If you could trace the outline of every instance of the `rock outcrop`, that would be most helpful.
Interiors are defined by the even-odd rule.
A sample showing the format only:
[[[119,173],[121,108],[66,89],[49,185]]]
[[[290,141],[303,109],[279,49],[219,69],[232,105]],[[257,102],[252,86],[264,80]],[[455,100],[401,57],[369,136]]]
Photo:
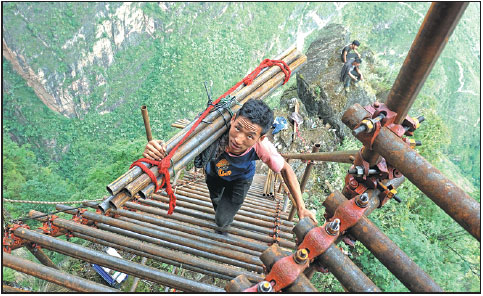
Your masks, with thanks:
[[[23,77],[39,98],[48,108],[69,118],[76,117],[80,118],[94,107],[98,113],[102,114],[112,111],[102,104],[106,101],[107,93],[100,95],[103,99],[99,105],[93,105],[88,101],[83,101],[97,88],[107,83],[107,78],[105,73],[113,63],[117,53],[124,48],[135,45],[143,40],[151,38],[159,25],[141,9],[139,3],[128,3],[101,3],[95,4],[95,15],[91,15],[96,21],[89,19],[82,23],[77,32],[58,49],[53,45],[45,42],[49,37],[32,30],[30,24],[37,16],[35,10],[49,5],[40,6],[29,3],[19,4],[18,19],[7,19],[8,22],[18,21],[20,25],[18,32],[5,30],[2,40],[2,55],[11,63],[14,70]],[[31,48],[27,49],[26,42],[19,42],[14,33],[31,32],[32,46],[37,50],[34,55]],[[41,67],[34,61],[41,58],[43,62]],[[58,34],[59,28],[52,28],[53,34]],[[158,4],[163,10],[167,9],[165,4]]]
[[[342,115],[348,107],[356,103],[363,105],[369,104],[376,100],[376,96],[373,89],[366,81],[360,82],[355,85],[351,86],[351,90],[348,94],[344,91],[343,84],[339,81],[339,77],[342,66],[340,55],[341,49],[351,41],[349,33],[344,26],[337,24],[330,24],[319,31],[319,36],[309,47],[307,51],[307,64],[297,73],[297,92],[298,96],[305,106],[307,111],[310,116],[315,116],[323,120],[324,124],[328,124],[336,130],[337,136],[343,139],[347,133],[347,129],[341,121]],[[360,51],[362,57],[361,72],[366,75],[372,69],[374,60],[372,52],[365,48]]]

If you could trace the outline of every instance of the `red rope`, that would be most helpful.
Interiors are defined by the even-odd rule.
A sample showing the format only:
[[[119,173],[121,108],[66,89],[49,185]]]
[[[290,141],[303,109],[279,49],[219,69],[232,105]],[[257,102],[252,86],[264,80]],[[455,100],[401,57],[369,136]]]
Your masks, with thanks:
[[[185,140],[196,128],[199,124],[208,114],[211,110],[221,99],[230,94],[243,83],[246,85],[250,85],[253,81],[264,68],[276,65],[279,66],[285,75],[285,79],[283,83],[284,85],[289,79],[291,74],[291,70],[285,62],[281,60],[276,60],[264,59],[258,67],[217,99],[209,106],[206,109],[193,125],[190,129],[165,158],[160,161],[152,160],[145,158],[141,158],[133,163],[130,168],[137,166],[141,168],[144,172],[148,174],[155,186],[154,192],[158,192],[159,188],[166,184],[166,192],[170,199],[169,206],[168,215],[172,214],[176,205],[176,199],[170,181],[170,175],[168,170],[171,163],[171,159],[178,148]],[[158,167],[159,174],[164,176],[161,186],[157,184],[156,176],[144,165],[140,162],[146,162]]]

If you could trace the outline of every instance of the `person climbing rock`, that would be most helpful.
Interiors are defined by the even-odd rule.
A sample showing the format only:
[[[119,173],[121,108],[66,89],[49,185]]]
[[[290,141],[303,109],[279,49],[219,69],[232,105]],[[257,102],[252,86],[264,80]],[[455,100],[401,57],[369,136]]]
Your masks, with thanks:
[[[360,59],[361,57],[359,53],[358,54],[357,49],[360,45],[360,42],[356,40],[355,39],[352,43],[347,45],[342,49],[341,54],[341,59],[344,64],[345,62],[346,64],[347,60],[358,57]],[[352,51],[353,51],[353,53],[349,53]]]
[[[361,81],[363,80],[363,76],[361,72],[360,71],[359,67],[362,61],[361,59],[357,58],[353,59],[349,59],[343,66],[340,75],[340,81],[343,82],[345,91],[348,92],[350,91],[349,87],[352,80],[356,82]]]
[[[295,201],[299,218],[309,217],[317,223],[314,213],[305,208],[299,183],[292,168],[278,152],[272,143],[266,138],[266,134],[270,129],[274,120],[273,112],[262,100],[249,99],[231,119],[229,131],[223,135],[215,143],[215,149],[206,149],[211,154],[204,165],[206,172],[206,181],[215,213],[216,233],[226,233],[236,214],[243,204],[255,172],[255,160],[262,160],[274,172],[280,172]],[[159,160],[166,156],[166,146],[160,140],[152,140],[146,145],[143,156],[150,159]]]

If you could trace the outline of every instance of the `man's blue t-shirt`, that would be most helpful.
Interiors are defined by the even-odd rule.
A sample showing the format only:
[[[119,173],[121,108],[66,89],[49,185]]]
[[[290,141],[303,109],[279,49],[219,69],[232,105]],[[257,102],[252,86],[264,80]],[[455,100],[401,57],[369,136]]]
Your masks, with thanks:
[[[230,156],[226,151],[221,154],[219,158],[213,159],[207,163],[206,168],[206,173],[212,176],[218,176],[226,181],[241,180],[249,179],[253,177],[255,173],[255,160],[260,159],[256,153],[255,149],[251,149],[248,153],[240,156]]]

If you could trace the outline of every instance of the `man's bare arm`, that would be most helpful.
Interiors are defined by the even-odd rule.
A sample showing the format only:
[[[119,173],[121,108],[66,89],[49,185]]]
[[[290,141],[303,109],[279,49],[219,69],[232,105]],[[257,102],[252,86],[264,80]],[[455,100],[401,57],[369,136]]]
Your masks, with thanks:
[[[317,224],[316,216],[312,212],[305,208],[304,202],[302,198],[302,194],[300,189],[300,185],[293,170],[289,164],[285,160],[281,173],[284,181],[289,189],[290,192],[296,203],[296,205],[294,205],[296,208],[300,219],[307,217],[311,218]]]

